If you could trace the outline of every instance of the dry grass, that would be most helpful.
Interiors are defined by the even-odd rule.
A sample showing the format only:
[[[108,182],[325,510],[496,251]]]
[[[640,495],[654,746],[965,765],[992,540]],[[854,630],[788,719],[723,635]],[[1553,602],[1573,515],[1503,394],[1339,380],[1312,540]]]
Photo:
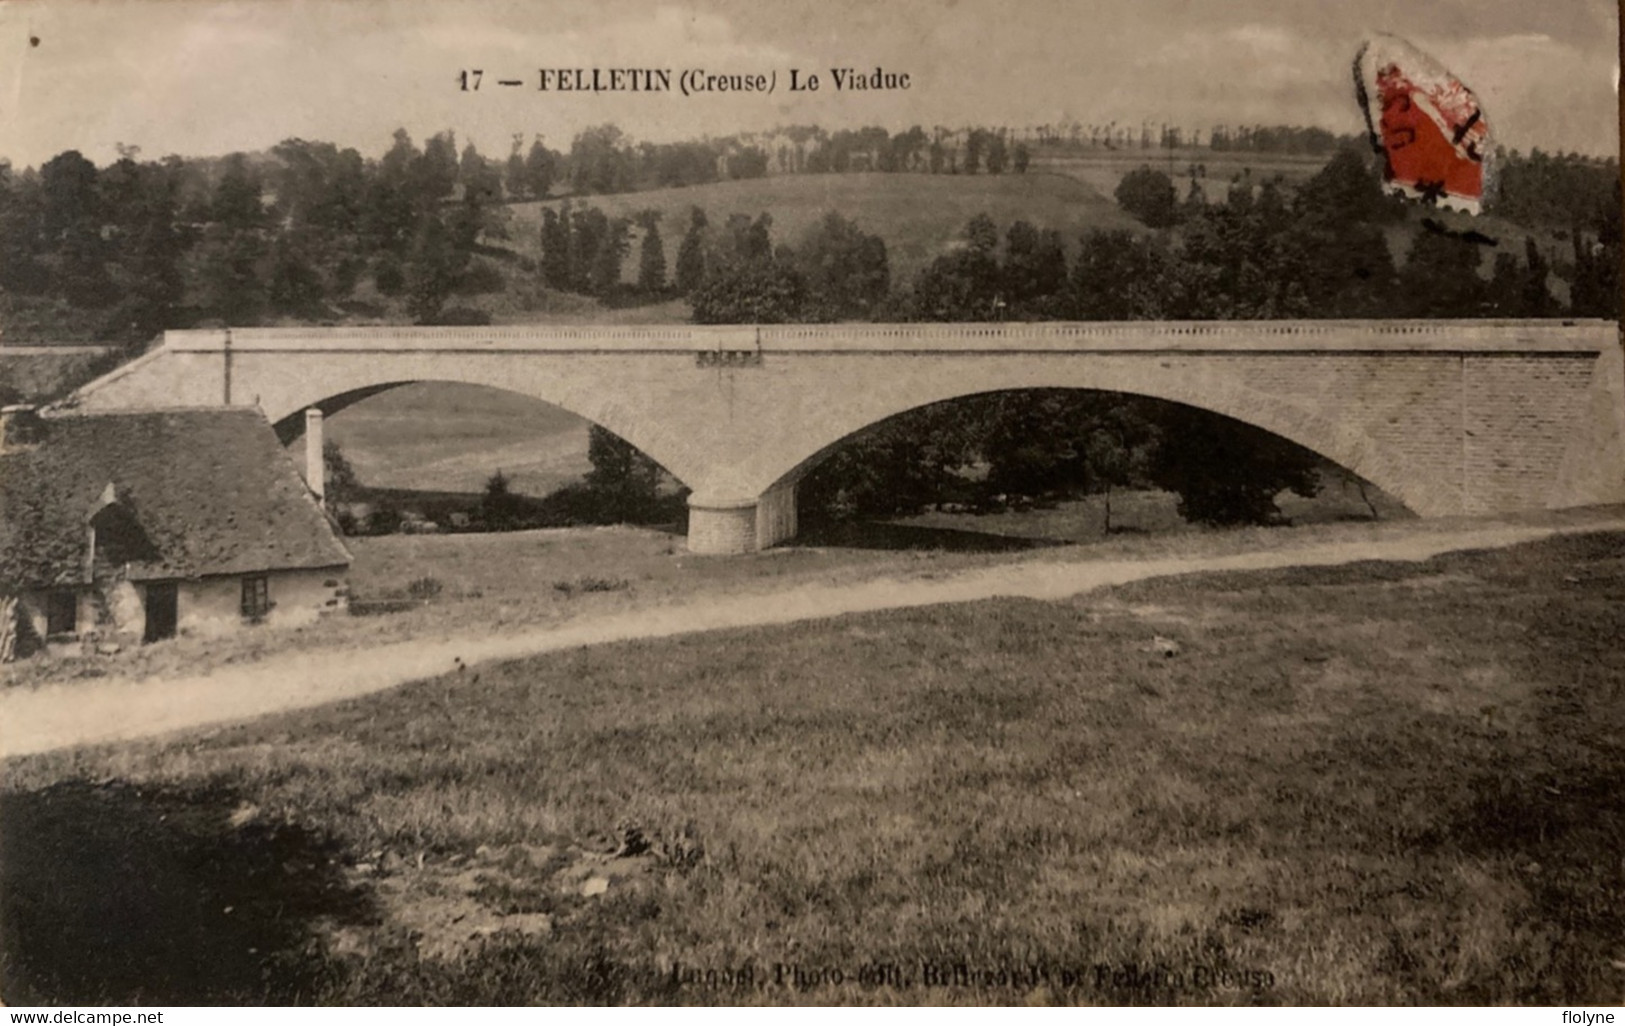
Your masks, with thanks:
[[[1622,994],[1625,798],[1625,535],[1600,533],[1426,562],[1163,579],[1060,604],[1004,600],[590,649],[417,683],[384,695],[164,744],[127,745],[11,761],[4,793],[4,983],[9,1000],[430,1002],[637,1001],[757,1002],[1614,1003]],[[706,988],[703,972],[753,967],[751,986]],[[965,965],[967,985],[928,987],[926,967]],[[114,866],[139,887],[105,888]]]

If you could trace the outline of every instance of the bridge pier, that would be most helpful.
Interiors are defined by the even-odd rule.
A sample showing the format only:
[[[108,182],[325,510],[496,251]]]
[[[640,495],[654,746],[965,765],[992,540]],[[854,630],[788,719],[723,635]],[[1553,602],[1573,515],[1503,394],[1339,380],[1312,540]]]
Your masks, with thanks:
[[[797,532],[796,482],[779,483],[760,496],[746,499],[728,499],[696,493],[689,497],[688,549],[691,553],[709,555],[730,555],[754,552],[772,547],[795,536]]]

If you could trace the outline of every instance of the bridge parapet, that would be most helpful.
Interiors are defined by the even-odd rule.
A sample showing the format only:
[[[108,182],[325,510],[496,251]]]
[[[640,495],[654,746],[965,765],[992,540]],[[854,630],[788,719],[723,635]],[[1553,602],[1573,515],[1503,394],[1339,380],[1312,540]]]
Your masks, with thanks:
[[[166,332],[163,347],[172,352],[515,352],[908,352],[1431,352],[1599,352],[1619,341],[1617,324],[1603,320],[1363,321],[1303,321],[910,323],[854,323],[803,325],[527,325],[464,327],[360,327],[191,330]]]

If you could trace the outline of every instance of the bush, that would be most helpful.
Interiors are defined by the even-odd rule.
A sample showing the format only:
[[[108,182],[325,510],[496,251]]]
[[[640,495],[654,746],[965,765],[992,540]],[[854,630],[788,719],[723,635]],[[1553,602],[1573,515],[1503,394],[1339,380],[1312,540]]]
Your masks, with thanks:
[[[414,598],[427,601],[439,595],[443,589],[442,582],[433,576],[424,576],[413,580],[407,585],[407,594]]]
[[[405,612],[418,607],[421,603],[409,598],[394,598],[360,599],[352,598],[348,604],[347,610],[349,615],[359,617]]]
[[[397,533],[401,525],[402,517],[400,511],[386,507],[375,510],[368,516],[366,523],[366,534],[373,535],[387,535]]]
[[[1126,174],[1113,194],[1120,206],[1150,227],[1169,227],[1178,221],[1178,198],[1172,181],[1166,173],[1144,166]]]
[[[579,593],[622,591],[630,588],[630,582],[620,578],[601,578],[589,576],[582,576],[570,581],[555,581],[553,587],[567,598]]]

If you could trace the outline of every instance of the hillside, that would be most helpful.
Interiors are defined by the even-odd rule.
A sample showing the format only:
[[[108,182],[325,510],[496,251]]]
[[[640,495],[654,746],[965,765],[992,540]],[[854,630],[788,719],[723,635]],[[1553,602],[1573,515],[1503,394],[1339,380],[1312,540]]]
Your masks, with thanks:
[[[406,386],[373,396],[330,417],[326,426],[327,437],[338,443],[363,484],[376,488],[478,493],[492,473],[501,470],[517,492],[541,496],[580,477],[591,467],[586,458],[588,422],[556,407],[513,393],[479,386],[444,382],[426,382]],[[296,457],[302,458],[302,441],[294,446]]]
[[[827,212],[837,212],[886,241],[893,284],[903,283],[951,245],[971,218],[983,212],[1002,228],[1019,219],[1060,231],[1069,244],[1090,228],[1144,230],[1142,225],[1089,184],[1064,175],[1039,173],[973,176],[857,173],[778,176],[616,195],[584,197],[567,202],[596,206],[611,216],[628,216],[645,209],[660,210],[669,266],[694,205],[703,209],[714,226],[736,213],[754,217],[765,211],[772,215],[774,243],[793,244]],[[539,259],[542,208],[559,208],[566,200],[511,205],[513,246],[526,255]],[[625,261],[626,275],[636,273],[636,249]]]

